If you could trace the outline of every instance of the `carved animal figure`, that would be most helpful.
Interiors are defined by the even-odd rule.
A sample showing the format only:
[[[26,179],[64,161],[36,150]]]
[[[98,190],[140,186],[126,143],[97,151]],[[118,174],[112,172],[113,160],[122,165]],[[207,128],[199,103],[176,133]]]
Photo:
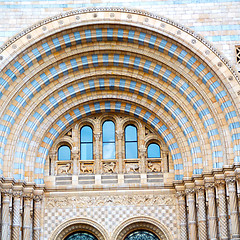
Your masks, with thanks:
[[[114,173],[115,171],[115,167],[116,163],[112,162],[108,163],[103,163],[103,171],[106,173]]]
[[[126,164],[126,171],[127,173],[131,172],[135,172],[133,173],[138,172],[139,172],[139,165],[137,164],[131,163],[133,164]]]
[[[80,166],[80,170],[84,173],[93,173],[93,166],[91,165],[86,165],[83,163],[81,163]]]
[[[149,170],[152,172],[161,172],[161,167],[160,163],[155,163],[149,162],[148,165]]]
[[[68,163],[65,165],[59,166],[58,170],[58,174],[65,174],[63,173],[68,174],[69,174],[71,169],[71,165],[72,164]]]

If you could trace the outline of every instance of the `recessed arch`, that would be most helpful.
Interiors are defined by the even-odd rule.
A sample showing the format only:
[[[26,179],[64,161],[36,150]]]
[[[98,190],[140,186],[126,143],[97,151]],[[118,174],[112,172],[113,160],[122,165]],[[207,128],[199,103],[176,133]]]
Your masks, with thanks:
[[[47,134],[42,138],[43,144],[35,140],[39,138],[39,129],[54,128],[46,123],[46,119],[59,111],[59,119],[55,119],[52,125],[59,124],[64,128],[63,120],[69,124],[74,123],[70,112],[76,105],[72,102],[77,99],[79,106],[85,105],[84,114],[92,114],[103,109],[108,110],[107,106],[103,108],[98,100],[103,98],[103,92],[113,91],[109,99],[117,98],[112,102],[132,101],[133,110],[129,111],[135,116],[140,117],[151,125],[157,125],[154,119],[169,121],[169,124],[163,124],[169,132],[164,136],[174,136],[176,142],[169,142],[168,146],[176,160],[176,179],[181,180],[184,175],[201,174],[204,168],[209,165],[213,168],[220,168],[224,165],[240,161],[240,144],[239,101],[236,92],[240,89],[237,76],[225,60],[203,39],[187,29],[164,18],[141,11],[106,8],[77,11],[72,11],[63,16],[63,26],[54,25],[58,18],[53,18],[32,27],[8,42],[0,51],[3,58],[0,76],[0,117],[1,121],[0,130],[0,170],[3,175],[13,176],[17,179],[32,179],[35,174],[43,175],[43,167],[48,150],[48,146],[52,141]],[[150,107],[150,111],[141,112],[136,116],[137,107],[146,105]],[[120,13],[121,19],[105,17],[113,11]],[[27,40],[24,33],[31,32],[36,36],[35,40]],[[31,166],[35,165],[35,169],[25,171],[25,161],[31,162]],[[76,15],[80,15],[82,20],[78,22],[72,19]],[[118,46],[111,51],[112,42],[117,42]],[[50,30],[44,33],[40,27],[45,26]],[[188,167],[183,175],[184,161]],[[148,23],[144,22],[142,16],[149,18]],[[177,37],[175,33],[179,30],[183,33]],[[134,104],[135,99],[141,99],[140,103]],[[96,18],[91,14],[99,10]],[[101,15],[102,24],[96,22]],[[129,20],[127,14],[132,14],[133,18]],[[10,48],[14,42],[16,49]],[[123,98],[119,95],[127,91]],[[70,52],[71,46],[75,46],[74,50]],[[10,170],[14,164],[14,173]],[[81,102],[81,97],[88,100]],[[19,124],[23,118],[24,124]],[[25,172],[31,173],[25,177]],[[36,143],[32,146],[33,138]],[[38,150],[35,145],[41,146]],[[44,62],[39,66],[39,61]],[[174,127],[169,127],[170,122]],[[115,78],[114,83],[110,79]],[[37,150],[38,155],[33,154]],[[233,81],[229,82],[230,77]]]
[[[126,220],[118,225],[116,229],[114,231],[112,235],[112,240],[120,240],[125,239],[126,236],[135,231],[140,230],[145,230],[154,233],[159,239],[164,240],[173,240],[173,237],[170,232],[165,225],[161,223],[157,220],[149,217],[141,216],[137,216],[139,217],[134,217]]]

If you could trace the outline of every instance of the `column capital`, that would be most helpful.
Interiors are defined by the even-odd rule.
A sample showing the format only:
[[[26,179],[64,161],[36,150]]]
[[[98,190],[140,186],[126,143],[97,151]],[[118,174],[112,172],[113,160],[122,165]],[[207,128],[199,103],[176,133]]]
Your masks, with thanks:
[[[2,189],[1,192],[4,196],[10,196],[8,197],[12,196],[12,192],[13,194],[12,189]]]
[[[43,197],[43,195],[34,195],[33,199],[34,199],[35,202],[39,202],[42,201]]]
[[[13,193],[13,197],[16,198],[21,198],[23,194],[23,192],[21,191],[14,190]]]
[[[215,186],[218,188],[224,188],[226,184],[225,180],[221,179],[222,180],[216,180],[215,182]]]
[[[23,196],[23,198],[29,200],[33,199],[33,193],[24,193]]]
[[[186,195],[193,195],[195,192],[195,188],[187,188],[185,191]]]
[[[178,191],[176,192],[176,196],[178,199],[183,198],[187,195],[186,194],[185,191],[181,190],[183,191]]]
[[[94,132],[94,138],[97,140],[99,140],[102,134],[101,132]]]
[[[205,183],[205,188],[208,189],[214,189],[215,187],[215,183],[213,182],[209,182]]]
[[[118,140],[122,140],[123,138],[124,132],[122,130],[118,130],[117,129],[116,134]]]
[[[225,180],[228,185],[232,185],[235,184],[236,180],[236,177],[234,176],[228,176],[230,177],[226,177]]]

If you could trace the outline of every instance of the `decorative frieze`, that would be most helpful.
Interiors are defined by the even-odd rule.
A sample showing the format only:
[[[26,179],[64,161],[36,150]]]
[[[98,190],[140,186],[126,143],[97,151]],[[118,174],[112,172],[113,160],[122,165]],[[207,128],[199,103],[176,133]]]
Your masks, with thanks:
[[[45,203],[47,208],[55,208],[53,207],[62,208],[68,208],[75,207],[80,208],[80,207],[97,206],[120,205],[135,205],[139,206],[152,205],[173,205],[175,204],[175,200],[174,195],[129,195],[131,196],[123,195],[119,196],[91,196],[93,197],[87,196],[77,196],[51,197],[45,198]]]

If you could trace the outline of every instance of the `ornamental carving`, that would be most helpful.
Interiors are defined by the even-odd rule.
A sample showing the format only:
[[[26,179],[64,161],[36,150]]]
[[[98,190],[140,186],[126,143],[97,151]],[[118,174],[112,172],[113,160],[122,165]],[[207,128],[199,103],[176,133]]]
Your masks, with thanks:
[[[125,165],[126,173],[139,173],[139,164],[137,163],[126,163]]]
[[[148,167],[148,171],[151,172],[162,172],[161,163],[159,162],[148,162],[147,167]]]
[[[34,201],[38,202],[42,201],[43,197],[43,195],[35,195],[34,197]]]
[[[225,180],[227,184],[235,184],[235,177],[227,177]]]
[[[114,162],[106,162],[102,164],[103,168],[103,172],[106,173],[115,173],[116,172],[115,167],[116,169],[116,163]]]
[[[58,164],[58,168],[57,171],[58,175],[69,174],[71,174],[71,170],[72,168],[71,163],[68,163],[64,164]]]
[[[211,189],[215,188],[215,183],[206,183],[205,186],[206,189]]]
[[[13,197],[18,198],[20,198],[23,194],[23,192],[21,191],[13,191]]]
[[[80,172],[83,173],[93,173],[94,171],[94,165],[91,163],[87,164],[89,163],[80,163]]]
[[[95,206],[105,206],[112,205],[110,206],[119,205],[139,205],[144,206],[149,205],[147,206],[158,205],[173,205],[175,204],[174,195],[156,195],[158,196],[152,195],[134,195],[132,196],[96,196],[92,197],[86,196],[70,196],[58,197],[60,198],[55,197],[45,198],[46,202],[46,207],[51,208],[57,207],[58,208],[84,207]]]

